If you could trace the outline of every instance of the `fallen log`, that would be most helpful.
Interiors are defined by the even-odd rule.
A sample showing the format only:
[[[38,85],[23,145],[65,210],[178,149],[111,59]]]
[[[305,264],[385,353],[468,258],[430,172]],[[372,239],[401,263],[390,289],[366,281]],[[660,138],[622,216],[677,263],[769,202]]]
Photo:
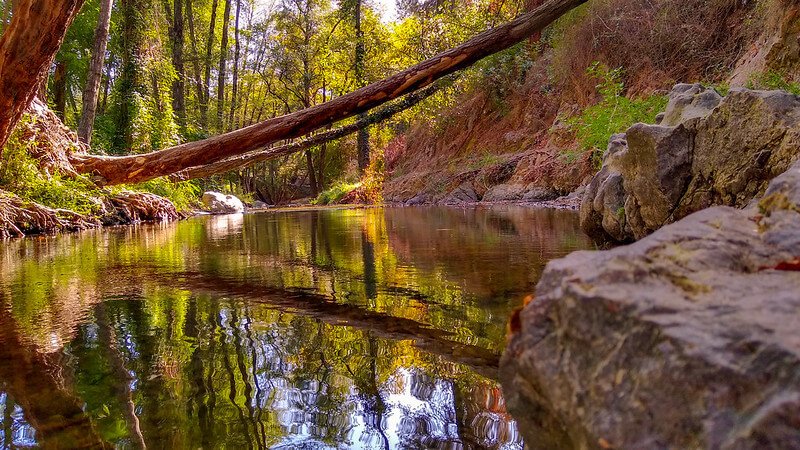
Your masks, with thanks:
[[[311,148],[347,136],[367,127],[386,120],[391,117],[416,105],[440,90],[445,84],[441,82],[410,94],[400,101],[395,102],[358,120],[352,124],[317,134],[304,140],[262,150],[227,159],[215,163],[190,168],[170,176],[171,180],[176,182],[209,177],[214,175],[239,169]]]
[[[439,79],[471,65],[485,57],[510,47],[545,27],[572,9],[588,0],[552,0],[538,8],[496,28],[484,32],[455,48],[445,52],[390,77],[325,103],[204,140],[185,144],[152,153],[119,157],[95,156],[84,154],[72,154],[71,161],[78,172],[92,175],[98,184],[105,185],[141,182],[179,172],[188,168],[209,164],[231,157],[247,153],[282,140],[297,138],[330,124],[368,111],[373,108],[429,85]]]

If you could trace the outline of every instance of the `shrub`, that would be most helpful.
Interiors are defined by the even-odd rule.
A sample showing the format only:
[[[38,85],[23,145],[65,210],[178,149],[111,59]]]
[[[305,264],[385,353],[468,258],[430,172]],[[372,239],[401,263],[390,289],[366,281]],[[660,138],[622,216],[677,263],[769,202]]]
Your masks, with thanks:
[[[22,130],[26,128],[25,121],[32,121],[31,117],[26,116],[17,127],[4,148],[0,162],[0,186],[4,189],[14,193],[24,200],[37,203],[55,209],[66,209],[81,214],[90,214],[99,212],[101,208],[101,203],[99,199],[104,195],[90,180],[81,176],[64,176],[60,173],[46,174],[41,171],[37,162],[29,153],[33,145],[37,145],[35,140],[25,139],[22,135]]]
[[[199,206],[200,200],[201,187],[194,180],[179,182],[173,182],[164,177],[155,179],[130,187],[131,190],[148,192],[169,199],[179,211],[185,211]]]
[[[316,199],[312,201],[312,205],[326,205],[333,204],[339,201],[351,192],[361,187],[363,183],[345,183],[339,182],[327,190],[319,194],[319,195]]]
[[[676,81],[699,80],[719,81],[725,77],[759,29],[765,18],[763,8],[756,7],[762,2],[726,0],[599,0],[589,3],[561,20],[554,28],[553,44],[556,53],[553,65],[557,81],[563,92],[582,104],[590,104],[595,98],[594,83],[583,71],[592,61],[599,60],[611,67],[624,67],[628,89],[636,93],[671,87]]]
[[[666,107],[668,100],[666,96],[656,95],[633,99],[623,96],[624,84],[621,80],[623,71],[619,68],[611,70],[596,61],[587,71],[590,76],[601,81],[597,87],[602,99],[599,103],[585,109],[578,115],[565,119],[566,123],[573,131],[580,146],[581,152],[592,150],[595,162],[599,164],[603,151],[606,147],[610,136],[623,131],[637,122],[653,122],[656,115]]]

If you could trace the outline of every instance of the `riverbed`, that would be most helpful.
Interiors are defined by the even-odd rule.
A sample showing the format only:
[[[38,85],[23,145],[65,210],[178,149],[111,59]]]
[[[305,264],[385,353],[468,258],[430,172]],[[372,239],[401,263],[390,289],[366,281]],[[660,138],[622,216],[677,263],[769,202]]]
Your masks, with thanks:
[[[531,294],[546,262],[592,245],[580,230],[576,212],[509,206],[468,208],[427,207],[285,211],[241,215],[197,217],[171,224],[136,226],[0,242],[0,448],[15,446],[198,448],[408,449],[427,448],[522,449],[524,445],[515,419],[507,413],[496,377],[510,314]]]

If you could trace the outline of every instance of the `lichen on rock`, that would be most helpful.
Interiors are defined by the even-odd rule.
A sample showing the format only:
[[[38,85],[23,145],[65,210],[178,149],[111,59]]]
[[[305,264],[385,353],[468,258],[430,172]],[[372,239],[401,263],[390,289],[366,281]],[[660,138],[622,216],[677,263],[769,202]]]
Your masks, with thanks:
[[[716,205],[744,207],[764,192],[768,183],[800,157],[800,98],[786,92],[734,89],[723,99],[714,90],[697,85],[680,84],[670,93],[670,102],[658,125],[636,124],[625,133],[612,138],[601,169],[591,182],[581,208],[581,222],[586,232],[597,239],[625,242],[641,239],[662,227],[702,209]],[[616,217],[622,209],[624,217]]]
[[[721,206],[699,211],[633,244],[607,251],[575,253],[548,265],[538,285],[536,299],[519,314],[519,330],[512,337],[501,363],[501,377],[507,402],[531,449],[576,448],[703,448],[726,449],[800,448],[800,336],[798,332],[800,303],[800,165],[800,161],[771,183],[760,203],[744,209]]]

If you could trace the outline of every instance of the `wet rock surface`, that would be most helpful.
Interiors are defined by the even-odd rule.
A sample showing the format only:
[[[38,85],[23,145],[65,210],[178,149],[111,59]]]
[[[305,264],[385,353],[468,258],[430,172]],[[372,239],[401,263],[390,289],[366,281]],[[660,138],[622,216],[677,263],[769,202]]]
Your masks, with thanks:
[[[631,245],[601,252],[578,252],[548,265],[537,288],[537,299],[524,308],[512,324],[511,340],[501,363],[501,378],[509,407],[532,449],[575,448],[708,448],[721,449],[800,448],[800,208],[800,162],[773,181],[760,201],[745,209],[716,207],[697,212]]]
[[[782,91],[756,91],[736,88],[723,98],[713,90],[697,85],[681,84],[672,90],[667,111],[659,117],[660,125],[636,124],[623,134],[612,137],[605,155],[602,168],[590,183],[581,205],[581,222],[584,230],[594,238],[619,242],[630,242],[644,237],[666,225],[707,207],[718,205],[744,207],[764,192],[770,180],[786,170],[800,155],[800,98]]]
[[[205,192],[202,197],[202,202],[206,210],[213,214],[230,214],[243,213],[245,209],[243,202],[235,196],[227,195],[217,192]]]

